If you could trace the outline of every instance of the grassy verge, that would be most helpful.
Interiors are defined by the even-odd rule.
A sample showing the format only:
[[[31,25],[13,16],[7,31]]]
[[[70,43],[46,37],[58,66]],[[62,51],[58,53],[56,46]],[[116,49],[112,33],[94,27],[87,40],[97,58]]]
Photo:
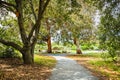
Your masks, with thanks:
[[[101,78],[101,80],[120,80],[120,63],[116,63],[118,64],[111,62],[113,61],[106,60],[108,61],[105,61],[99,57],[101,57],[101,54],[95,54],[91,53],[89,54],[77,55],[73,55],[67,56],[76,60],[77,60],[78,63],[81,64],[87,68],[94,73],[92,74],[95,75]]]
[[[39,64],[38,65],[47,67],[51,68],[55,66],[56,62],[56,61],[53,57],[47,56],[37,55],[36,54],[34,58],[35,64]]]
[[[93,65],[96,71],[100,71],[102,75],[103,75],[107,76],[109,80],[120,80],[120,65],[118,64],[116,64],[111,61],[89,61],[89,65],[90,63],[92,67]]]

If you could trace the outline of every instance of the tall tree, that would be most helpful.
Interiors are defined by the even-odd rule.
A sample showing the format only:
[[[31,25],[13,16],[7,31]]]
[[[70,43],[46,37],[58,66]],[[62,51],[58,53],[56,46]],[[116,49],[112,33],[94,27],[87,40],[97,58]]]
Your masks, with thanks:
[[[109,50],[108,51],[114,62],[115,61],[116,63],[117,57],[120,53],[119,50],[120,52],[120,5],[119,7],[120,1],[118,0],[98,0],[100,1],[96,0],[91,0],[87,1],[91,4],[92,4],[98,8],[101,13],[101,16],[99,28],[100,35],[99,35],[101,47],[105,50]]]
[[[49,4],[50,0],[39,0],[39,5],[37,2],[37,0],[31,1],[33,0],[17,0],[13,1],[9,0],[6,1],[0,0],[0,9],[2,10],[0,14],[3,15],[6,11],[6,13],[11,12],[9,13],[13,13],[17,16],[14,18],[17,18],[18,25],[20,38],[21,40],[22,46],[21,46],[18,44],[14,42],[2,39],[1,37],[0,39],[0,43],[4,44],[8,46],[11,46],[21,52],[24,63],[25,64],[30,64],[34,63],[34,51],[35,45],[37,41],[38,36],[41,24],[41,21],[43,17],[43,15],[48,4]],[[33,21],[33,24],[29,24],[28,22],[25,22],[30,20]],[[24,27],[29,26],[32,28],[28,31],[26,30],[29,29]],[[38,6],[35,11],[35,6],[38,4]]]
[[[79,1],[80,0],[67,0],[63,2],[61,1],[57,1],[58,4],[56,8],[58,9],[58,13],[59,12],[57,21],[59,21],[58,25],[61,26],[59,29],[61,36],[60,38],[62,38],[62,40],[66,42],[67,40],[67,42],[70,41],[70,43],[72,38],[76,43],[75,43],[77,50],[76,48],[76,53],[81,54],[82,52],[80,48],[80,44],[79,44],[80,42],[79,41],[83,39],[87,39],[91,38],[92,31],[93,25],[93,20],[92,20],[94,12],[94,8],[91,9],[91,6],[86,3],[83,2],[83,0]]]

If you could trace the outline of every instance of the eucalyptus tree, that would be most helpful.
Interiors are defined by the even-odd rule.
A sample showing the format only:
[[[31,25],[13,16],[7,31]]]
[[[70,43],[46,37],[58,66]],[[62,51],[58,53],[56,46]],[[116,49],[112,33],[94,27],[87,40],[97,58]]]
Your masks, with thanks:
[[[9,41],[9,39],[5,39],[0,37],[0,43],[5,44],[3,45],[11,46],[17,50],[21,52],[24,63],[25,64],[30,64],[34,63],[34,48],[37,41],[38,36],[41,24],[41,21],[43,17],[45,10],[50,1],[51,0],[33,0],[35,1],[31,0],[0,0],[0,11],[1,11],[0,15],[7,18],[7,19],[11,19],[7,17],[10,16],[8,15],[14,14],[17,16],[12,18],[16,19],[16,23],[18,23],[16,27],[18,28],[19,32],[18,36],[20,36],[20,41],[22,45],[17,44],[15,41]],[[2,18],[1,21],[4,21],[4,18]],[[12,21],[11,24],[13,24]],[[5,14],[8,13],[10,14]],[[7,26],[9,26],[8,24]]]
[[[72,22],[74,23],[70,24],[75,27],[72,29],[72,33],[74,38],[74,43],[76,44],[77,48],[77,53],[79,53],[80,55],[81,51],[79,45],[80,40],[82,40],[87,41],[85,40],[90,41],[91,37],[92,39],[93,33],[92,32],[94,27],[93,26],[94,22],[93,24],[93,19],[91,18],[95,17],[93,15],[95,14],[95,10],[94,7],[93,7],[90,5],[89,5],[81,0],[80,2],[79,0],[79,4],[81,4],[81,8],[79,12],[76,14],[77,13],[73,13],[71,14],[72,18]]]
[[[55,16],[58,14],[60,14],[56,12],[56,1],[55,0],[51,0],[51,1],[47,8],[46,9],[45,15],[44,16],[44,20],[42,22],[43,27],[42,28],[47,31],[44,31],[47,33],[43,35],[44,40],[43,38],[43,40],[47,42],[48,49],[47,50],[48,53],[52,53],[52,48],[51,37],[53,37],[54,32],[57,31],[55,25],[56,21],[55,20]],[[44,32],[43,31],[43,33],[44,33]]]
[[[76,51],[77,54],[82,54],[79,44],[80,40],[85,39],[89,39],[91,38],[93,25],[91,24],[93,24],[93,20],[92,20],[94,12],[94,8],[91,9],[91,6],[86,3],[85,4],[83,0],[79,1],[81,0],[68,0],[64,1],[57,1],[57,3],[58,3],[56,8],[58,11],[58,13],[56,21],[60,22],[56,24],[59,24],[57,25],[61,27],[59,29],[60,33],[58,34],[61,34],[61,37],[60,37],[63,42],[71,42],[72,39],[77,48]]]
[[[101,21],[99,26],[100,40],[101,47],[105,50],[109,50],[108,51],[113,60],[114,61],[118,60],[117,59],[117,57],[120,53],[120,8],[119,4],[120,6],[120,1],[118,0],[98,0],[100,1],[96,0],[89,0],[88,2],[92,4],[98,8],[100,10],[101,14],[101,19],[100,19]]]

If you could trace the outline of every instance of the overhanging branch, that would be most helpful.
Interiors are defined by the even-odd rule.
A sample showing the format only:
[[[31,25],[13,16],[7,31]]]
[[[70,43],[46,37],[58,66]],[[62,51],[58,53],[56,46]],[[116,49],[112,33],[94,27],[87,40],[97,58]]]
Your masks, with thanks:
[[[50,0],[46,0],[45,4],[44,2],[43,4],[43,0],[39,0],[39,7],[38,16],[37,20],[35,24],[32,28],[30,33],[29,34],[28,39],[30,40],[35,30],[36,33],[37,31],[37,35],[39,33],[40,23],[41,18],[42,19],[44,11],[45,11],[48,4],[49,4]]]
[[[12,7],[4,5],[1,5],[0,7],[2,7],[9,11],[13,12],[14,13],[15,13],[14,9]]]
[[[22,41],[24,44],[28,44],[27,35],[24,27],[24,23],[23,12],[23,8],[22,3],[23,5],[23,0],[15,0],[16,4],[16,6],[18,14],[17,18],[18,20],[19,29]]]
[[[13,4],[0,0],[0,5],[10,6],[16,9],[16,6]]]
[[[31,40],[31,38],[36,28],[39,28],[37,27],[40,23],[40,22],[42,15],[41,14],[42,10],[43,0],[39,0],[39,7],[37,20],[35,24],[32,28],[29,34],[28,39]]]

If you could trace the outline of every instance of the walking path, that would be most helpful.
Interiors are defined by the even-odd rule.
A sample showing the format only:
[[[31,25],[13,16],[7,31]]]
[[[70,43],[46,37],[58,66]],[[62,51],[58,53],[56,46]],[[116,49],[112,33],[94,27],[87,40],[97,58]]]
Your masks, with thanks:
[[[82,66],[78,64],[77,63],[75,60],[64,57],[65,55],[64,56],[60,55],[49,55],[52,56],[55,58],[56,58],[57,62],[58,61],[55,68],[53,70],[52,75],[51,75],[49,80],[99,80],[99,79],[91,74],[90,71],[89,71]]]

